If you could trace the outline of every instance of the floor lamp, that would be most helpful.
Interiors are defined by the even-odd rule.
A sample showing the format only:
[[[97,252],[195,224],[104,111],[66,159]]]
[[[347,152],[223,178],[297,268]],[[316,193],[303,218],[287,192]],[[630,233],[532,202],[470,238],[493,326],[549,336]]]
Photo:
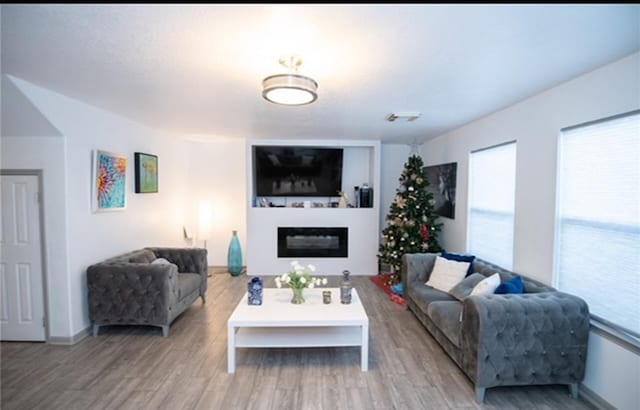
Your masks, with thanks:
[[[198,237],[204,241],[204,248],[207,249],[207,240],[211,234],[212,210],[210,201],[205,200],[200,201],[199,218],[199,222]]]

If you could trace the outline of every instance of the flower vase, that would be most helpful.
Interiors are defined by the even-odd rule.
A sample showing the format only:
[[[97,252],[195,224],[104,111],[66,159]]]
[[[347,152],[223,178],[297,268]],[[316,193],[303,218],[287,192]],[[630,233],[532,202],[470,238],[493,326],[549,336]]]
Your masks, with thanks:
[[[228,253],[228,271],[231,275],[235,277],[240,275],[242,271],[242,253],[240,243],[237,235],[237,231],[234,230],[229,246]]]
[[[301,304],[305,302],[305,300],[303,296],[303,288],[292,288],[293,293],[293,297],[291,301],[291,303],[296,304]]]

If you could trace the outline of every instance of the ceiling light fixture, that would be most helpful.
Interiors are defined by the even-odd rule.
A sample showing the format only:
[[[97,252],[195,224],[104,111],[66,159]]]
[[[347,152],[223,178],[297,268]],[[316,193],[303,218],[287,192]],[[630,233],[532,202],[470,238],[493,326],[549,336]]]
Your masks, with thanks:
[[[316,81],[309,77],[297,74],[298,69],[302,63],[302,59],[295,55],[287,58],[282,56],[279,60],[279,64],[289,69],[289,74],[279,74],[268,76],[262,80],[263,88],[262,95],[267,101],[278,104],[287,105],[303,105],[313,103],[317,98],[317,89],[318,85]]]
[[[387,115],[386,120],[390,122],[394,122],[398,119],[406,119],[406,121],[413,121],[417,119],[421,116],[421,112],[397,112],[395,113],[391,113]]]

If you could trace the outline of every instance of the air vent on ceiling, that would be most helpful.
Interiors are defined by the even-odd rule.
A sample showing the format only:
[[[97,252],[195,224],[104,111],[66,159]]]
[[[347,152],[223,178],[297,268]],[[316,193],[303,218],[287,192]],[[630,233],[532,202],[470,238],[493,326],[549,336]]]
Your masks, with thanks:
[[[418,112],[398,112],[396,113],[392,112],[386,117],[386,121],[393,122],[400,119],[407,121],[413,121],[420,117],[422,113]]]

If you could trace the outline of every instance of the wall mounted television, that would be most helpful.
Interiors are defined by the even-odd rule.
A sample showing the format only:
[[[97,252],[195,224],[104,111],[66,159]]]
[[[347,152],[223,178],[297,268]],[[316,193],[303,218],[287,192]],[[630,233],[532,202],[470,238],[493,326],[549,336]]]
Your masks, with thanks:
[[[326,148],[299,146],[253,146],[254,182],[256,196],[274,197],[281,196],[339,196],[338,192],[342,190],[342,180],[343,148]]]

